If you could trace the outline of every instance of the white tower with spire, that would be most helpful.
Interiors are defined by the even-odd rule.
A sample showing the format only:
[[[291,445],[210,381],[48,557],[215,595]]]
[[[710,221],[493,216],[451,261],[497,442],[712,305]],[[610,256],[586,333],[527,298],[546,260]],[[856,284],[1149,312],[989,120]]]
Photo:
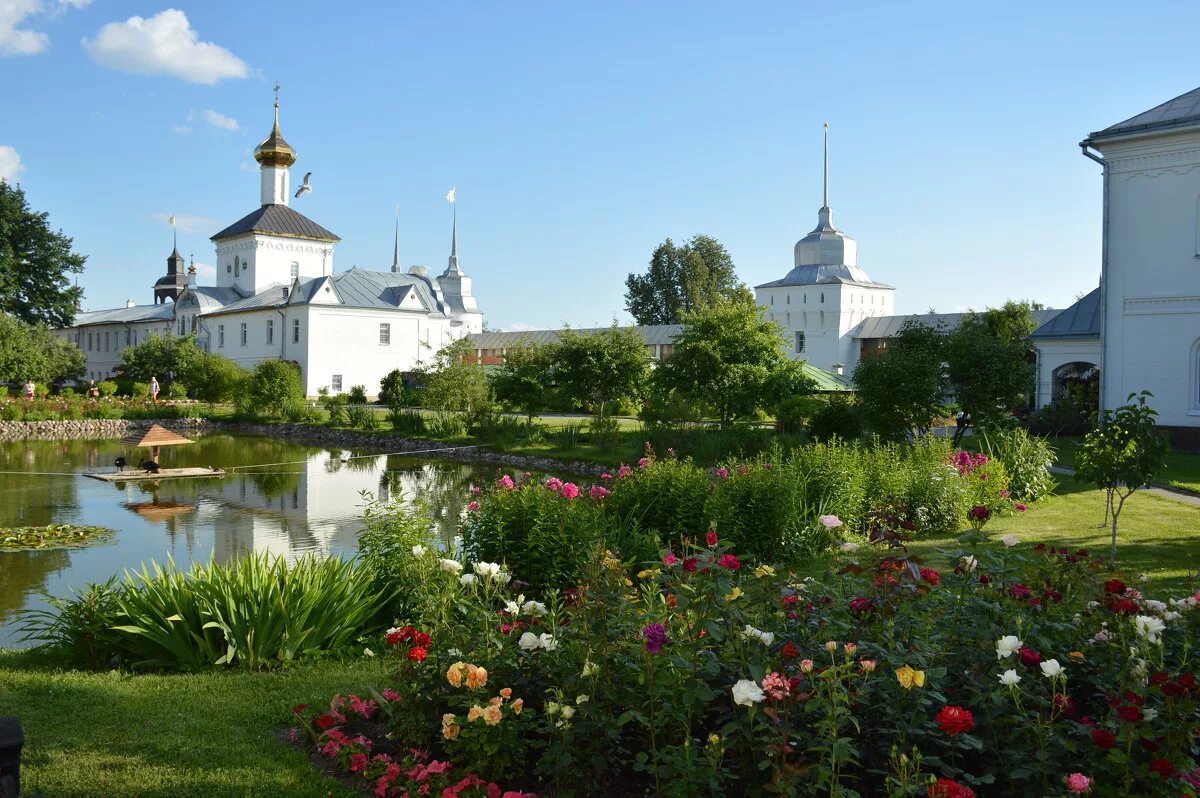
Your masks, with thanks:
[[[848,372],[858,360],[850,330],[868,317],[890,315],[894,312],[894,288],[871,280],[858,264],[857,242],[834,226],[829,198],[829,125],[828,121],[824,125],[823,170],[823,203],[818,212],[818,225],[794,245],[793,267],[782,279],[755,286],[756,299],[769,319],[780,325],[788,338],[790,355],[793,359],[806,360],[816,367],[836,372]]]
[[[262,205],[289,205],[290,183],[289,168],[296,160],[296,153],[281,135],[279,123],[279,86],[277,82],[274,87],[275,95],[273,129],[267,138],[256,148],[254,156],[260,165],[260,196]]]
[[[451,251],[448,260],[447,268],[437,279],[451,314],[452,319],[462,325],[464,335],[482,332],[483,318],[473,294],[472,279],[461,270],[457,248],[457,215],[456,190],[452,189],[447,198],[453,206]]]

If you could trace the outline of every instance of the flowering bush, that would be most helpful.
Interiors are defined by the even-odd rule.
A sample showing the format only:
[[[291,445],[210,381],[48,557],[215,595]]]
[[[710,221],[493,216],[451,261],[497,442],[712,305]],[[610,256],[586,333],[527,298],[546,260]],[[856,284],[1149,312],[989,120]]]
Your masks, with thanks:
[[[661,552],[651,566],[630,569],[602,547],[573,552],[581,560],[577,583],[536,597],[496,563],[454,561],[453,569],[428,550],[411,556],[429,565],[420,614],[393,628],[395,673],[386,693],[372,695],[398,748],[391,762],[374,763],[385,729],[363,742],[337,718],[313,740],[326,747],[340,730],[331,754],[375,777],[412,748],[426,759],[402,765],[431,780],[428,764],[550,795],[729,794],[984,796],[1038,795],[1157,796],[1195,795],[1199,681],[1193,647],[1200,634],[1200,594],[1157,602],[1109,573],[1087,552],[995,541],[966,532],[958,549],[942,553],[956,567],[939,572],[906,553],[901,533],[881,527],[874,545],[836,556],[833,572],[807,579],[732,549],[716,531]],[[378,795],[414,789],[397,776]],[[410,654],[428,636],[423,658]]]

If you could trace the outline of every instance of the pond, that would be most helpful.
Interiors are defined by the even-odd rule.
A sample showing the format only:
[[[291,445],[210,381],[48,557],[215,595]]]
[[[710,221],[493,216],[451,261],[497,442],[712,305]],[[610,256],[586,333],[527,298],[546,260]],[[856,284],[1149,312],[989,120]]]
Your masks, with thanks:
[[[0,442],[0,527],[71,523],[115,528],[113,539],[82,548],[44,551],[0,552],[0,648],[18,645],[15,620],[20,609],[44,606],[40,593],[66,597],[90,582],[101,582],[150,560],[164,563],[169,555],[183,568],[194,560],[223,562],[245,550],[270,551],[292,558],[311,552],[323,556],[351,556],[356,549],[365,492],[385,501],[424,500],[444,534],[450,535],[469,498],[469,486],[497,478],[496,464],[454,462],[297,445],[272,438],[221,434],[198,437],[193,445],[162,448],[162,467],[209,466],[226,469],[271,464],[215,479],[165,479],[149,483],[108,483],[81,476],[86,471],[113,471],[115,458],[124,455],[134,462],[141,451],[125,451],[118,440]]]

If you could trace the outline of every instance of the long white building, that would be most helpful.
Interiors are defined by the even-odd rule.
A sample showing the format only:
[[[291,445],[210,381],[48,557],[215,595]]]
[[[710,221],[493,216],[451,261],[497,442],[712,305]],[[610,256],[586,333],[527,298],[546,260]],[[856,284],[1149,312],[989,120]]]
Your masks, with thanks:
[[[278,101],[271,134],[254,150],[260,167],[260,207],[212,236],[216,253],[216,285],[195,285],[195,268],[186,269],[177,248],[168,259],[167,274],[154,284],[154,304],[138,305],[131,300],[124,308],[78,313],[74,325],[62,332],[85,352],[87,379],[106,379],[114,376],[123,350],[153,334],[194,335],[199,346],[249,367],[268,359],[291,361],[299,367],[305,392],[313,396],[324,386],[336,394],[362,384],[369,395],[378,394],[382,377],[395,369],[410,370],[459,337],[483,331],[483,316],[474,297],[472,281],[460,268],[455,217],[448,264],[443,274],[432,278],[422,266],[403,271],[396,246],[390,271],[334,271],[334,248],[341,238],[290,207],[290,171],[297,155],[280,133]]]

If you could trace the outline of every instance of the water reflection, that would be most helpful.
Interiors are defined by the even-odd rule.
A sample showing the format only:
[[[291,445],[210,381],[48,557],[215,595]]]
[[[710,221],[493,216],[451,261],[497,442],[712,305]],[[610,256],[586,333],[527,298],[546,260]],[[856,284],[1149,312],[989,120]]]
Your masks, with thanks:
[[[355,551],[363,503],[372,495],[386,501],[422,502],[447,536],[469,500],[468,486],[496,478],[496,466],[463,464],[295,445],[275,439],[247,436],[214,435],[197,438],[194,445],[164,448],[160,461],[164,467],[206,466],[226,469],[232,473],[224,479],[193,479],[117,484],[79,477],[80,471],[113,469],[113,460],[124,452],[118,440],[0,443],[0,526],[44,525],[50,523],[98,524],[118,530],[112,542],[79,549],[48,552],[0,552],[0,646],[13,644],[12,616],[21,608],[40,605],[39,591],[62,597],[90,582],[100,581],[151,560],[164,561],[169,555],[182,565],[211,557],[223,562],[246,550],[269,551],[292,559],[310,551],[325,556],[348,556]]]

